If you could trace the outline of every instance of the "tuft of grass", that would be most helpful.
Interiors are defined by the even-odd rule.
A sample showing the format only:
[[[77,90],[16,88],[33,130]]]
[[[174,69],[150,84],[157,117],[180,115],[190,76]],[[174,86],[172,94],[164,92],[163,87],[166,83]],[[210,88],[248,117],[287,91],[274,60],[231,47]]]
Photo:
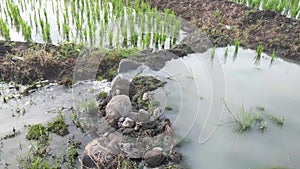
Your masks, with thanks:
[[[241,133],[248,131],[250,131],[252,128],[256,118],[254,115],[251,108],[249,111],[245,111],[244,107],[242,107],[237,113],[237,117],[236,121],[237,127],[237,131]]]
[[[46,127],[41,124],[36,124],[38,125],[33,125],[29,126],[29,129],[27,134],[26,135],[26,139],[31,140],[38,140],[42,138],[45,138],[47,141],[49,136],[48,133],[46,131]]]
[[[67,135],[69,133],[67,124],[65,123],[65,119],[63,117],[61,113],[54,119],[54,121],[53,122],[49,122],[47,125],[47,131],[54,133],[58,135],[63,136]]]
[[[239,133],[243,133],[249,131],[255,127],[259,130],[258,131],[262,133],[266,131],[267,129],[268,120],[266,119],[270,119],[272,123],[276,124],[277,126],[281,127],[283,126],[285,121],[285,117],[284,116],[276,117],[276,116],[265,113],[265,107],[259,106],[256,107],[256,111],[255,111],[251,108],[247,111],[245,110],[243,106],[237,111],[236,112],[232,112],[225,101],[224,99],[223,101],[226,109],[233,119],[236,126],[236,131]]]

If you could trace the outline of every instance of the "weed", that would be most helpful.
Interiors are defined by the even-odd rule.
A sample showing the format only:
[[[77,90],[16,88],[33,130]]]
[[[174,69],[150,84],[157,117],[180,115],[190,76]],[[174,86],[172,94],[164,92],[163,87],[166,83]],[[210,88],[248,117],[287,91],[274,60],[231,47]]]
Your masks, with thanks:
[[[38,125],[33,125],[29,126],[29,128],[28,132],[26,136],[26,139],[31,140],[39,140],[43,138],[46,140],[48,140],[49,136],[47,132],[46,131],[46,127],[41,124],[36,124]]]
[[[270,118],[273,123],[280,127],[282,127],[283,126],[286,119],[284,116],[277,117],[272,115],[271,114]]]
[[[56,133],[58,135],[63,136],[69,133],[67,123],[66,125],[65,120],[62,115],[60,111],[60,114],[55,118],[53,122],[49,122],[47,125],[47,131],[54,133]]]

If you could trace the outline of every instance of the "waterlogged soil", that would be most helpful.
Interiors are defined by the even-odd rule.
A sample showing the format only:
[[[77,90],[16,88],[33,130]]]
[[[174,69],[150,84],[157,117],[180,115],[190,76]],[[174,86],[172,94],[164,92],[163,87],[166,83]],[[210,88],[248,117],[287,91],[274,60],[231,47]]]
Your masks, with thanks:
[[[202,32],[206,33],[215,46],[222,47],[226,46],[229,44],[234,44],[235,39],[240,39],[241,45],[242,46],[256,50],[258,44],[263,44],[265,53],[272,54],[274,50],[276,54],[275,55],[284,59],[300,63],[300,20],[291,19],[276,12],[270,11],[261,11],[247,7],[224,0],[175,0],[171,1],[167,0],[152,0],[152,4],[162,10],[168,8],[175,11],[176,15],[182,17],[182,18],[191,22],[199,28]]]

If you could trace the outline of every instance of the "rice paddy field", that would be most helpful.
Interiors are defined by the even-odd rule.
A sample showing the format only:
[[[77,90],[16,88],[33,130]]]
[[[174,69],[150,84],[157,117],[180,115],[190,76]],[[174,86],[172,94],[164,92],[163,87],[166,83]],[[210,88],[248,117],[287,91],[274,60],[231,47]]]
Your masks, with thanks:
[[[156,9],[158,8],[151,8],[150,2],[143,2],[137,1],[132,4],[129,0],[125,3],[119,0],[109,1],[100,0],[90,1],[50,1],[46,0],[36,1],[12,1],[9,0],[1,2],[0,15],[1,34],[2,39],[17,41],[28,41],[33,42],[58,44],[68,41],[76,44],[81,43],[91,46],[107,48],[133,47],[146,48],[150,47],[157,48],[170,48],[182,38],[180,32],[181,20],[175,16],[174,12],[166,9],[163,14]]]

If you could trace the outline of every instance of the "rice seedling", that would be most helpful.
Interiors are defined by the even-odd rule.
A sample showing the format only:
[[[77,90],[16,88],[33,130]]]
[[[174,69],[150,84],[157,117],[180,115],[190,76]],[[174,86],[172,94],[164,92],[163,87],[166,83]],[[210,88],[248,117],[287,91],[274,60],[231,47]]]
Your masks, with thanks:
[[[262,53],[264,49],[264,47],[260,44],[257,46],[256,55],[254,59],[255,65],[258,66],[259,66],[262,55]]]
[[[83,36],[86,41],[87,39],[87,31],[88,33],[87,28],[84,28],[83,31]]]
[[[63,25],[63,32],[66,39],[67,40],[69,41],[69,36],[70,30],[69,26],[65,23]],[[86,32],[86,29],[85,30]],[[86,37],[86,36],[85,35],[85,37]]]
[[[212,49],[212,51],[210,57],[210,61],[212,65],[213,65],[215,57],[216,46],[215,45]]]
[[[25,40],[36,40],[30,38],[42,38],[46,42],[51,41],[50,34],[58,29],[58,33],[64,35],[54,38],[58,41],[68,40],[73,42],[79,40],[91,42],[95,42],[96,38],[93,36],[99,31],[101,23],[106,23],[104,29],[110,30],[106,26],[106,24],[115,22],[114,19],[121,21],[123,19],[126,24],[126,33],[124,30],[124,24],[112,28],[112,32],[119,32],[119,41],[117,47],[120,43],[124,38],[123,44],[128,45],[128,36],[130,36],[130,43],[134,48],[139,42],[144,46],[152,47],[151,44],[159,45],[163,47],[167,39],[172,39],[172,43],[176,43],[180,27],[178,21],[176,25],[175,14],[170,10],[166,10],[170,18],[164,20],[157,8],[152,8],[150,3],[145,1],[137,0],[134,1],[126,0],[124,5],[124,1],[118,0],[97,0],[89,1],[83,0],[65,1],[51,1],[49,6],[45,6],[44,1],[39,0],[35,2],[31,0],[18,0],[18,2],[6,0],[5,5],[1,6],[0,11],[1,15],[6,15],[5,17],[8,21],[3,20],[9,29],[17,29],[17,33],[21,30]],[[25,9],[27,4],[31,7],[32,11],[29,17],[21,21],[21,13]],[[107,32],[107,36],[103,36],[106,44],[109,44],[111,33]],[[7,29],[2,29],[3,25],[1,28],[2,35],[5,30],[7,33]],[[31,31],[35,31],[35,36],[31,36]],[[150,37],[146,34],[143,33],[150,32]],[[54,21],[52,16],[50,17],[54,12]],[[70,31],[71,28],[75,28],[74,31]],[[48,29],[50,24],[52,29]],[[169,22],[164,24],[165,21]],[[35,23],[36,25],[31,28]],[[174,36],[176,38],[170,38]],[[173,20],[175,24],[172,23]],[[123,28],[118,28],[120,26]]]
[[[296,18],[297,15],[299,11],[299,7],[295,6],[293,6],[290,11],[291,17],[292,18]]]
[[[25,27],[24,34],[24,39],[27,41],[31,41],[31,29],[30,25],[28,25]]]
[[[104,12],[104,22],[107,23],[108,21],[108,15],[109,11],[108,10],[109,6],[107,5],[105,5]]]
[[[43,19],[41,19],[39,20],[41,29],[42,33],[44,30],[45,25]]]
[[[100,41],[99,39],[100,43],[99,41],[100,47],[103,47],[103,37],[104,39],[103,34],[104,30],[103,32],[103,27],[101,27],[99,31],[99,37]]]
[[[109,46],[112,47],[113,45],[113,30],[111,29],[109,29],[108,34],[109,42]]]
[[[154,33],[154,42],[157,47],[159,43],[159,37],[160,37],[158,33]]]
[[[274,63],[276,56],[275,51],[273,51],[271,56],[270,65],[269,64],[270,68]]]
[[[137,47],[138,41],[138,37],[139,37],[137,32],[134,32],[132,35],[131,39],[131,43],[133,47]]]
[[[0,18],[0,29],[1,27],[0,33],[6,40],[10,40],[10,30],[5,22]]]
[[[45,8],[44,7],[43,13],[44,11],[44,16],[46,20],[47,23],[48,21],[47,12]]]
[[[118,48],[120,45],[120,33],[119,29],[117,29],[116,40],[116,47]]]
[[[235,61],[237,57],[238,52],[240,45],[240,41],[241,40],[237,39],[235,41],[235,49],[233,59],[233,61]]]
[[[147,33],[145,38],[144,41],[145,41],[144,44],[146,48],[149,48],[150,47],[151,39],[151,33]]]
[[[123,47],[127,47],[128,46],[128,42],[127,31],[127,24],[124,25],[126,26],[124,26],[122,31],[123,41]]]
[[[138,12],[139,14],[140,9],[139,4],[140,4],[140,0],[135,0],[134,3],[134,8],[137,14]]]
[[[165,43],[167,39],[167,35],[163,34],[161,34],[161,45],[164,50],[165,47]]]
[[[297,13],[299,13],[299,0],[293,0],[289,1],[285,0],[232,0],[233,2],[242,4],[242,5],[251,7],[252,8],[257,8],[257,9],[261,8],[264,10],[271,10],[282,13],[282,14],[286,15],[290,15],[291,18],[297,19]]]
[[[224,57],[224,63],[225,65],[228,57],[228,53],[229,47],[227,46],[225,50]]]
[[[88,30],[89,35],[90,43],[93,44],[93,37],[94,33],[92,28],[89,28],[89,32]]]

